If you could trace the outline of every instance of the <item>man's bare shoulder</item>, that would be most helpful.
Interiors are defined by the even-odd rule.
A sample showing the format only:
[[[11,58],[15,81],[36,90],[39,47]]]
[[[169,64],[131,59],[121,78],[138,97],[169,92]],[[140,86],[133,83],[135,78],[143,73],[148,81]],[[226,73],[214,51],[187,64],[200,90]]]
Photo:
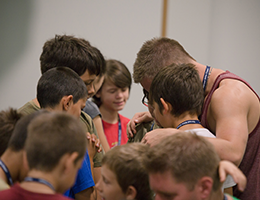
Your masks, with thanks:
[[[243,107],[252,106],[254,102],[259,105],[259,100],[256,94],[243,82],[239,80],[233,79],[225,79],[220,82],[219,86],[214,92],[212,96],[211,102],[216,103],[220,102],[229,103],[235,103],[233,104],[239,103],[243,103]]]
[[[249,130],[251,130],[257,123],[259,118],[260,112],[260,105],[258,96],[244,83],[241,81],[233,79],[223,79],[220,83],[218,88],[214,92],[211,99],[209,107],[209,115],[207,116],[212,116],[216,120],[220,119],[220,118],[224,119],[226,117],[231,117],[233,118],[240,115],[245,117],[248,122]]]

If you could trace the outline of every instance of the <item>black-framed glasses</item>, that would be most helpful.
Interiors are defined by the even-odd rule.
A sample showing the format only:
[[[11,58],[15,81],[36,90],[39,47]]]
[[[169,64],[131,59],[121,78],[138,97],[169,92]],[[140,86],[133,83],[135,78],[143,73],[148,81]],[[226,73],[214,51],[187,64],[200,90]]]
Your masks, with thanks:
[[[148,107],[149,96],[149,92],[144,89],[143,88],[143,93],[144,95],[142,99],[142,104],[143,104]]]

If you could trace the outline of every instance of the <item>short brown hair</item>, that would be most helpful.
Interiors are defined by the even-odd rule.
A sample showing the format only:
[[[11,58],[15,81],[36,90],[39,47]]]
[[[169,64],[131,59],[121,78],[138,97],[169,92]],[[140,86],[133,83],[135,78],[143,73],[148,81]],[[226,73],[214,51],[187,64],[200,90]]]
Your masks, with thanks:
[[[167,102],[171,103],[172,109],[171,114],[177,117],[188,111],[191,115],[195,115],[200,116],[202,107],[204,100],[204,93],[203,88],[198,72],[193,64],[170,64],[172,65],[162,68],[154,78],[151,85],[149,93],[149,104],[153,104],[154,100],[158,105],[161,113],[164,108],[159,98],[163,98]]]
[[[133,71],[133,78],[135,83],[139,83],[141,81],[145,78],[153,79],[158,72],[160,68],[167,66],[173,63],[178,64],[185,63],[189,63],[193,60],[196,60],[190,56],[180,43],[175,40],[164,37],[159,38],[154,38],[145,42],[138,53],[137,52],[137,57],[134,64]]]
[[[162,173],[166,172],[170,170],[171,173],[176,182],[180,183],[184,183],[188,189],[192,190],[199,179],[205,176],[211,177],[213,180],[213,191],[218,190],[221,186],[219,179],[218,168],[220,159],[213,145],[203,137],[190,132],[179,132],[175,134],[168,137],[160,143],[150,148],[147,153],[144,159],[144,163],[149,173]]]
[[[44,113],[38,116],[32,120],[28,127],[28,134],[27,139],[25,145],[25,149],[27,156],[29,166],[30,170],[35,169],[47,172],[49,172],[53,170],[59,162],[60,159],[64,154],[69,153],[78,152],[79,155],[75,162],[80,159],[85,155],[86,151],[86,139],[85,132],[79,120],[72,116],[64,112],[47,112],[49,113]]]
[[[115,147],[108,151],[105,155],[102,161],[102,165],[106,165],[109,169],[115,173],[117,181],[121,188],[124,194],[129,186],[134,186],[137,191],[136,200],[151,200],[153,195],[151,189],[150,191],[148,176],[147,172],[143,164],[143,157],[149,147],[147,145],[140,143],[130,143],[132,144],[127,144]]]

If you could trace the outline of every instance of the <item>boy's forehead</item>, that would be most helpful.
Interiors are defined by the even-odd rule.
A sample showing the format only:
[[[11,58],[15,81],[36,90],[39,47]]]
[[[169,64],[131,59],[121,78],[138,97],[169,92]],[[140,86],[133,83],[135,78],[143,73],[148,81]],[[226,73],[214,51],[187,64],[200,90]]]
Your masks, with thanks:
[[[86,69],[85,73],[80,76],[80,77],[84,82],[93,81],[94,81],[97,76],[94,74],[90,75],[89,71],[87,70]]]

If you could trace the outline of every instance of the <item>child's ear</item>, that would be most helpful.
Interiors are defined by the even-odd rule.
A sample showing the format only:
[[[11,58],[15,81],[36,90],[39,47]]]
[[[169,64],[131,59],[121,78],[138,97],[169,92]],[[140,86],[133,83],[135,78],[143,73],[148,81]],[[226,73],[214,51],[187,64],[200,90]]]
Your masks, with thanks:
[[[197,186],[199,190],[199,194],[202,199],[206,199],[210,197],[212,189],[213,189],[213,181],[211,177],[210,177],[204,176],[206,177],[202,177],[197,183]]]
[[[160,98],[160,100],[163,106],[164,110],[163,109],[164,114],[170,111],[171,111],[172,106],[171,105],[171,104],[167,102],[162,98]]]
[[[126,193],[126,199],[128,200],[132,200],[136,199],[137,192],[135,187],[131,185],[131,186],[128,187]]]
[[[22,165],[24,166],[22,166],[27,173],[29,170],[29,166],[27,158],[27,155],[25,150],[24,149],[22,153],[23,155],[23,161]]]
[[[69,109],[73,104],[73,95],[67,95],[69,96],[65,96],[61,99],[62,105],[62,107],[64,111],[68,111]]]
[[[76,164],[75,161],[78,157],[78,152],[74,152],[70,154],[65,154],[63,157],[63,159],[60,160],[63,160],[64,159],[64,172],[65,174],[70,173],[70,171],[72,168],[73,170]]]

